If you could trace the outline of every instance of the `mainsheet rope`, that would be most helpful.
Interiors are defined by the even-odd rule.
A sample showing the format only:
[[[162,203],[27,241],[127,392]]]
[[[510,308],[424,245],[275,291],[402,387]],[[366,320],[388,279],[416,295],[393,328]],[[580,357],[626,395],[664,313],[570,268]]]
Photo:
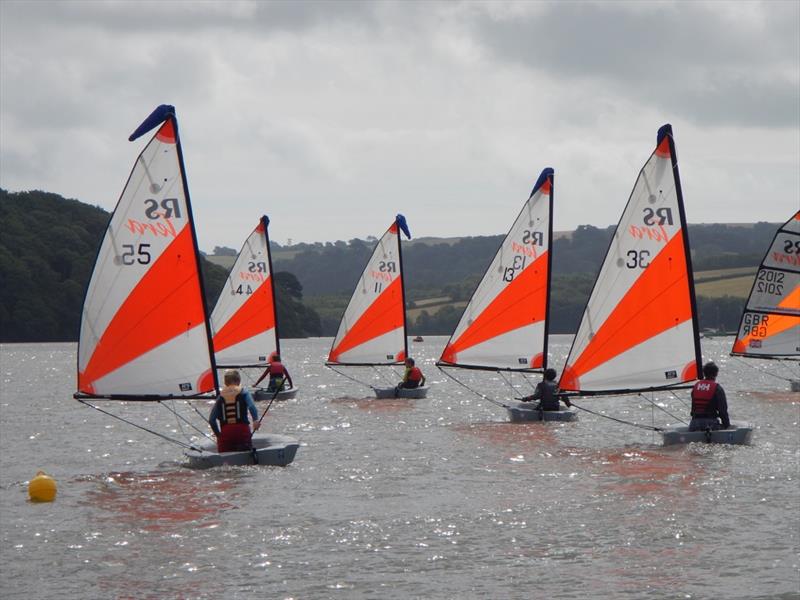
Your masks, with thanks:
[[[125,423],[154,435],[183,448],[198,451],[202,450],[191,443],[187,443],[170,437],[126,419],[92,404],[82,399],[78,398],[78,401],[85,405],[90,407],[106,415],[121,421]]]
[[[760,368],[752,364],[748,361],[743,360],[736,356],[730,357],[734,359],[740,363],[745,365],[757,371],[762,374],[768,375],[775,378],[790,382],[793,381],[791,378],[785,377]],[[780,364],[785,361],[779,360]]]
[[[481,393],[459,380],[440,366],[437,365],[440,371],[455,382],[471,392],[477,396],[489,402],[507,409],[510,409],[511,407],[501,402],[495,400]]]

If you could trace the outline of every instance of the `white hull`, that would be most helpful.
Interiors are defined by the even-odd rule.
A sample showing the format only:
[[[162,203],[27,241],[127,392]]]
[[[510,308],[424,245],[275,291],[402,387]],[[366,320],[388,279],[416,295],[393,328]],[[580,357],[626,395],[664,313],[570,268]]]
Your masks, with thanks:
[[[399,398],[416,399],[423,399],[427,397],[428,385],[416,388],[402,388],[398,389],[393,387],[389,388],[373,388],[377,399]]]
[[[275,394],[274,391],[270,391],[265,388],[253,388],[252,393],[254,401],[268,401],[272,399]],[[283,401],[293,399],[295,398],[299,388],[295,386],[291,388],[285,389],[280,391],[275,398],[276,401]]]
[[[748,445],[751,440],[753,428],[749,424],[741,423],[732,423],[729,429],[711,431],[707,432],[703,431],[688,432],[688,427],[680,427],[662,432],[664,442],[664,446],[696,442],[701,443],[713,443],[739,445]]]
[[[262,436],[258,435],[253,438],[254,450],[222,453],[218,453],[216,443],[209,443],[202,445],[200,451],[192,450],[185,451],[185,455],[188,459],[187,467],[197,469],[204,469],[222,466],[240,466],[257,464],[263,466],[285,466],[292,462],[299,447],[299,441],[287,436],[269,434]]]
[[[511,406],[507,408],[511,422],[557,421],[562,422],[573,421],[577,419],[577,413],[567,409],[560,409],[557,411],[541,411],[532,407],[530,403],[519,403],[515,406]]]

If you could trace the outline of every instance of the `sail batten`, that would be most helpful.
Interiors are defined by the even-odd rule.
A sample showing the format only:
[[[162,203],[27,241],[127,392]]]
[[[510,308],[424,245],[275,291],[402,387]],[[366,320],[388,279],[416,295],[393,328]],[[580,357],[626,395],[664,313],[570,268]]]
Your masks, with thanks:
[[[731,354],[753,358],[777,358],[800,359],[800,210],[779,228],[760,264],[744,309]]]
[[[668,124],[659,130],[656,148],[640,172],[613,236],[590,296],[563,371],[559,386],[563,390],[587,394],[632,392],[680,386],[697,378],[701,363],[695,300],[685,214],[672,132]]]
[[[493,370],[532,372],[544,370],[547,365],[547,350],[550,278],[552,255],[550,251],[552,235],[553,169],[547,168],[542,171],[532,191],[475,290],[439,360],[437,365]]]
[[[216,383],[195,233],[174,109],[169,106],[161,106],[131,135],[132,140],[157,127],[156,132],[137,158],[115,209],[110,218],[84,299],[78,353],[78,397],[108,398],[191,398],[213,391]]]
[[[402,260],[400,236],[401,231],[410,237],[403,215],[397,215],[396,219],[379,240],[358,282],[342,318],[326,364],[331,365],[353,366],[390,365],[402,363],[407,356],[407,346],[404,283],[402,273]]]

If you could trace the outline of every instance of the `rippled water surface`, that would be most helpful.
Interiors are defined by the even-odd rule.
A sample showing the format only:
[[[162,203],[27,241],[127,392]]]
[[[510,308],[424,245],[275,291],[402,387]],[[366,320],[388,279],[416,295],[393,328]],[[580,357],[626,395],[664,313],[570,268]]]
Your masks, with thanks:
[[[181,448],[74,402],[74,344],[4,345],[0,355],[2,374],[0,446],[0,598],[800,598],[800,490],[798,486],[800,394],[790,394],[787,382],[727,355],[731,339],[702,340],[705,357],[718,360],[733,419],[756,425],[752,447],[694,445],[665,449],[652,432],[584,413],[576,423],[509,424],[505,411],[448,380],[432,365],[446,340],[430,338],[412,347],[433,387],[427,400],[369,400],[369,390],[322,367],[331,340],[285,340],[282,355],[301,391],[296,400],[274,405],[265,420],[266,429],[298,437],[303,445],[288,468],[240,467],[199,472],[183,468]],[[581,405],[629,421],[662,427],[687,416],[686,394],[582,400]],[[181,441],[192,432],[164,406],[106,402],[102,407]],[[60,488],[55,503],[37,504],[27,501],[27,482],[41,468],[54,476]],[[458,376],[471,386],[500,400],[512,395],[501,377],[472,372]],[[563,364],[570,339],[556,335],[551,354],[557,368]],[[755,366],[785,377],[790,370],[761,362]],[[201,424],[201,419],[183,402],[173,407]],[[526,394],[531,386],[517,376],[513,381]],[[364,369],[355,376],[365,380],[375,373]]]

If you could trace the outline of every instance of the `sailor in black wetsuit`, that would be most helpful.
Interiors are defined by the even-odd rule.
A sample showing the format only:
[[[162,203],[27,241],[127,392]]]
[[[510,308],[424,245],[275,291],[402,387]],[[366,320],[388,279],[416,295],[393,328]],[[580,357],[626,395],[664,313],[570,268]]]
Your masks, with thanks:
[[[560,410],[559,400],[563,401],[569,408],[571,405],[570,401],[564,396],[559,396],[557,385],[555,381],[557,374],[553,368],[547,368],[544,373],[544,380],[537,385],[533,395],[521,398],[521,401],[526,402],[539,399],[539,403],[531,408],[535,410],[552,411],[556,411]]]
[[[689,425],[689,431],[699,431],[725,429],[730,428],[726,396],[722,386],[715,381],[719,370],[715,363],[709,362],[703,366],[703,379],[697,382],[692,389],[691,396],[692,403],[691,410],[692,419]]]

